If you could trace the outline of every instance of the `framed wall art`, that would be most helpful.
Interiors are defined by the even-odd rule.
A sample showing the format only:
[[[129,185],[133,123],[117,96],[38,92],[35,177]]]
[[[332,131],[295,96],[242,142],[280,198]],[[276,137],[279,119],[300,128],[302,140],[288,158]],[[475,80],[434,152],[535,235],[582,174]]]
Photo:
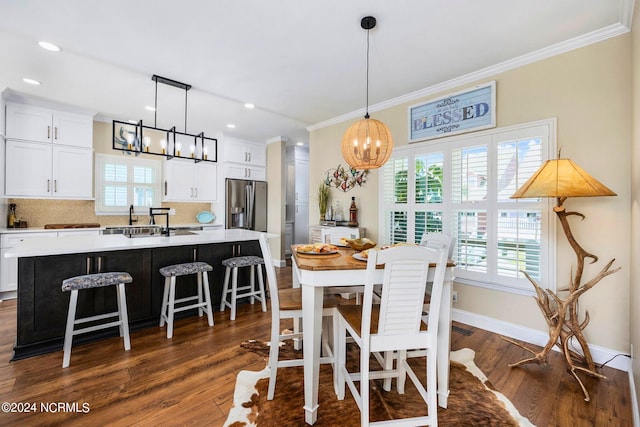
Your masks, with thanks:
[[[496,87],[495,80],[487,83],[457,92],[428,102],[414,105],[409,107],[409,143],[410,143],[496,127]]]

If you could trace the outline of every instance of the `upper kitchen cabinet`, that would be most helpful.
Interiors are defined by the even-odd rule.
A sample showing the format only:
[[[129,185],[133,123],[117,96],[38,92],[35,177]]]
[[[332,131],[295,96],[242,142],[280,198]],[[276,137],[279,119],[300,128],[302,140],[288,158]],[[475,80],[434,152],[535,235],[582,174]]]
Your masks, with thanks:
[[[178,159],[174,159],[163,161],[163,201],[192,202],[211,202],[217,200],[217,163],[203,162],[195,163],[194,161]]]
[[[256,180],[262,181],[266,179],[266,145],[261,143],[247,141],[239,139],[222,136],[218,139],[221,141],[222,153],[220,159],[223,163],[223,174],[225,178]]]
[[[224,161],[256,166],[266,166],[266,148],[265,144],[251,142],[233,139],[225,138],[224,143]]]
[[[8,139],[6,143],[6,172],[5,183],[7,196],[18,197],[31,197],[81,199],[92,199],[93,150],[74,147],[22,141],[16,141]]]
[[[91,115],[62,111],[31,105],[7,102],[6,109],[5,195],[13,197],[27,197],[73,199],[92,199],[93,165],[93,124]]]
[[[40,142],[46,142],[86,148],[92,148],[93,142],[92,136],[93,130],[92,116],[61,111],[57,111],[30,105],[7,103],[6,108],[6,138],[25,141]]]

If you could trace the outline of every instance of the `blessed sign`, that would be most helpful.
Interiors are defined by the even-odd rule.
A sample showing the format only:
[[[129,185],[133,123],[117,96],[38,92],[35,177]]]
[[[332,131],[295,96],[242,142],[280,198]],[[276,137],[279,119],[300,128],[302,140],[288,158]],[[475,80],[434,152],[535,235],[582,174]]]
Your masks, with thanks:
[[[409,143],[413,142],[447,136],[489,128],[496,126],[495,109],[495,80],[484,85],[478,86],[470,90],[463,91],[429,102],[409,107],[410,128]]]

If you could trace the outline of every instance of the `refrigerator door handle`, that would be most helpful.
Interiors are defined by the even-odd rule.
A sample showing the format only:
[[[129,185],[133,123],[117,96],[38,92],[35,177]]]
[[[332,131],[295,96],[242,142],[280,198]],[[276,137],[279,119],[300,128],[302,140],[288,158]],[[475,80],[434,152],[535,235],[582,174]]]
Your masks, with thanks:
[[[251,230],[253,229],[254,207],[254,201],[255,197],[253,184],[249,183],[245,186],[246,204],[246,220],[247,228]]]

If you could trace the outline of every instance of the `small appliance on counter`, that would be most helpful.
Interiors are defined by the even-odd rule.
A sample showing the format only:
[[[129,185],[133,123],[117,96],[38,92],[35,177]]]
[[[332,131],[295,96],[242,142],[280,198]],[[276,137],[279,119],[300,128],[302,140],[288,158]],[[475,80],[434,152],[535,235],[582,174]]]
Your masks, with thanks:
[[[9,208],[7,222],[7,228],[27,228],[27,222],[21,220],[17,218],[16,209],[17,205],[14,203],[10,203]]]
[[[9,206],[8,218],[7,223],[7,228],[13,228],[15,227],[16,213],[16,206],[18,206],[14,203],[11,203]]]

